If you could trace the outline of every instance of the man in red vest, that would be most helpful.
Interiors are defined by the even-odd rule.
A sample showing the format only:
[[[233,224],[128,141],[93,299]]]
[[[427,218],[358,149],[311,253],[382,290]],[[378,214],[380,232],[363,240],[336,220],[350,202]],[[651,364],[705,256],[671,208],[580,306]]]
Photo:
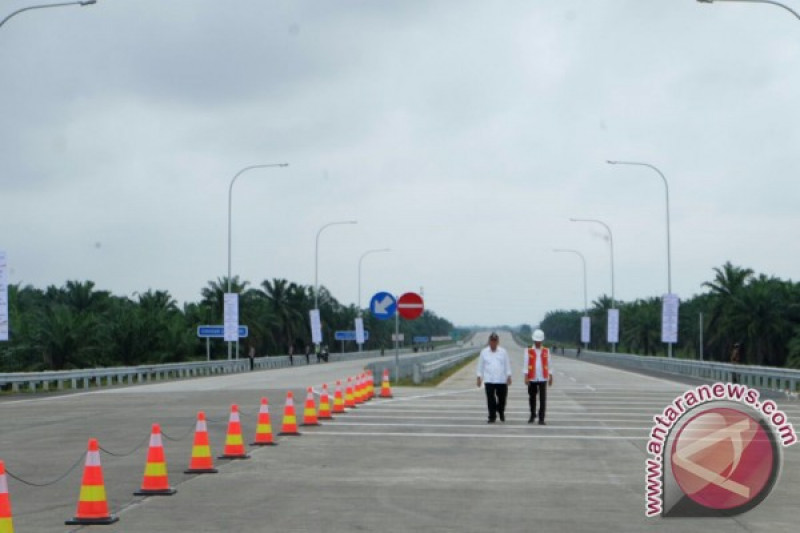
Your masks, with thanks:
[[[530,415],[528,423],[533,423],[537,416],[536,405],[537,394],[540,396],[540,409],[538,413],[538,425],[545,425],[547,387],[553,383],[552,371],[549,350],[541,345],[544,340],[544,332],[540,329],[536,329],[533,334],[534,345],[526,350],[525,354],[523,370],[525,384],[527,385],[529,395]]]

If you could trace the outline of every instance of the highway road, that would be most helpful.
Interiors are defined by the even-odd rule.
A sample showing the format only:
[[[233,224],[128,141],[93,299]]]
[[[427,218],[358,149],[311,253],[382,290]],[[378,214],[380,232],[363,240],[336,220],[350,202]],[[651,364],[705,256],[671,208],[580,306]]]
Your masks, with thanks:
[[[655,415],[691,385],[555,356],[555,383],[549,392],[547,426],[528,425],[527,395],[521,379],[522,349],[513,345],[510,336],[503,333],[500,343],[511,351],[515,374],[505,423],[486,424],[485,395],[475,387],[474,363],[437,387],[392,387],[394,398],[373,400],[316,427],[300,427],[301,437],[276,437],[277,447],[249,448],[249,460],[216,460],[223,449],[230,405],[239,405],[245,442],[252,441],[260,397],[268,397],[273,431],[279,433],[287,390],[293,391],[299,423],[302,418],[305,389],[356,375],[367,361],[342,362],[59,395],[7,396],[0,400],[0,456],[12,476],[8,481],[16,533],[61,531],[162,532],[480,532],[484,531],[637,532],[647,529],[671,532],[795,531],[796,503],[800,488],[800,444],[784,449],[784,467],[776,488],[762,504],[744,514],[729,518],[673,519],[645,517],[645,448]],[[68,526],[63,523],[75,516],[88,438],[98,438],[109,506],[120,521],[108,526]],[[151,424],[161,423],[170,484],[178,490],[173,496],[133,496],[142,482]],[[217,474],[184,475],[189,461],[197,411],[206,412]],[[787,401],[779,405],[800,429],[800,404]]]

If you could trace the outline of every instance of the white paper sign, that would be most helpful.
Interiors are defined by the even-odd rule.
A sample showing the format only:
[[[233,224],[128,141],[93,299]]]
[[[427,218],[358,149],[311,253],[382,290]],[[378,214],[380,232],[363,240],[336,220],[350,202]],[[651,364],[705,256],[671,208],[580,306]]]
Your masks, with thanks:
[[[355,324],[356,340],[357,344],[362,345],[364,344],[365,340],[363,320],[360,316],[355,319]]]
[[[322,337],[321,324],[320,313],[318,309],[313,309],[309,311],[310,316],[312,339],[313,344],[322,344]]]
[[[619,341],[619,309],[608,309],[607,314],[607,342],[611,344],[617,344]]]
[[[674,344],[678,342],[678,326],[679,304],[679,297],[675,294],[666,294],[663,296],[662,311],[662,342]]]
[[[233,342],[238,341],[239,337],[238,333],[239,327],[238,293],[224,293],[224,340],[226,341]]]
[[[589,316],[585,316],[581,318],[581,342],[587,344],[590,342],[591,330],[591,320]]]

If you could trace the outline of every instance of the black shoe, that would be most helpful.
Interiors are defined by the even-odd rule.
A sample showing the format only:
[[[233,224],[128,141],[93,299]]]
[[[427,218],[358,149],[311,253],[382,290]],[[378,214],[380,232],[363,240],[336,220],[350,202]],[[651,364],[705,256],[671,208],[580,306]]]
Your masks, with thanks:
[[[492,424],[495,423],[495,419],[489,418],[487,421],[488,424]]]
[[[535,419],[534,415],[531,415],[528,420],[528,423],[531,424],[534,422],[534,417]]]
[[[538,422],[538,425],[546,425],[545,421],[540,419]]]
[[[501,422],[505,422],[505,418],[504,413],[499,413],[499,417]]]

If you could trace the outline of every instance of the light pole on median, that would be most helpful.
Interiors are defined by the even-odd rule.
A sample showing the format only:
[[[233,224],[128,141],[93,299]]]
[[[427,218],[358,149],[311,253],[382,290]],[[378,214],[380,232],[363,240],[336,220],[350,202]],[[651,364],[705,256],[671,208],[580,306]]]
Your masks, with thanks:
[[[584,310],[584,316],[588,318],[588,308],[587,285],[587,274],[586,263],[584,255],[579,251],[571,249],[554,249],[553,252],[566,253],[572,253],[578,255],[581,259],[583,267]],[[584,348],[588,350],[588,342],[585,342]]]
[[[793,15],[800,21],[800,13],[799,13],[788,6],[776,1],[772,0],[696,0],[700,3],[708,3],[710,4],[716,1],[719,2],[737,2],[750,3],[769,4],[785,9]]]
[[[29,10],[59,7],[76,5],[81,6],[86,6],[96,4],[97,0],[83,0],[81,1],[66,2],[51,4],[46,4],[29,6],[18,9],[7,16],[0,21],[0,28],[10,19],[16,15]]]
[[[651,164],[642,162],[620,161],[608,160],[607,163],[613,165],[622,165],[643,166],[651,169],[657,173],[661,178],[664,184],[665,189],[666,209],[666,230],[667,252],[667,266],[668,288],[668,294],[672,295],[671,274],[671,249],[670,226],[670,217],[669,188],[668,181],[664,175],[658,168]],[[672,343],[668,341],[668,357],[672,358]]]
[[[615,284],[614,261],[613,235],[610,227],[602,221],[595,219],[586,219],[570,218],[570,221],[575,222],[585,222],[601,224],[608,232],[609,237],[611,265],[611,308],[615,309]],[[612,343],[612,353],[615,353],[615,343]]]
[[[384,248],[382,249],[373,249],[365,251],[359,258],[358,269],[358,316],[360,318],[362,317],[361,296],[361,284],[362,262],[364,258],[368,255],[376,253],[382,253],[392,251],[388,248]],[[359,344],[359,351],[362,351],[362,344]]]
[[[240,170],[232,179],[229,186],[228,205],[228,223],[227,246],[227,292],[230,293],[232,289],[231,280],[232,276],[231,259],[232,209],[232,194],[233,186],[239,176],[250,170],[262,168],[283,167],[288,167],[288,163],[281,163],[277,164],[265,164],[248,166]],[[228,359],[232,359],[232,342],[228,341]],[[238,359],[238,351],[237,356]]]
[[[357,224],[357,221],[341,221],[331,222],[321,227],[316,234],[315,247],[315,265],[314,288],[314,310],[319,312],[318,295],[318,260],[319,238],[322,231],[331,226],[338,225],[353,224]],[[319,351],[319,343],[315,343],[315,348],[318,353]]]

